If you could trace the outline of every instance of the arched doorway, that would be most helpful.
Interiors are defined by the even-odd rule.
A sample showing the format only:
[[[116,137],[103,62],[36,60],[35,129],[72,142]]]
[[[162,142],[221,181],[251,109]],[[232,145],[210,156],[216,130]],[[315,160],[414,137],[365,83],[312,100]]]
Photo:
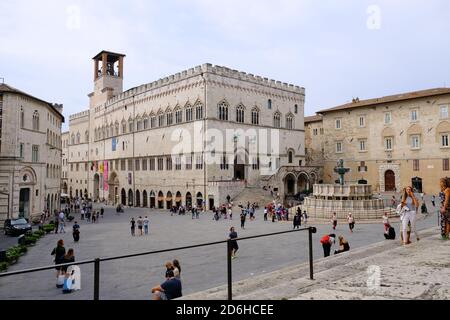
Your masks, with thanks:
[[[129,207],[133,206],[133,202],[134,196],[133,198],[133,193],[132,189],[129,189],[128,194],[128,206],[131,206]]]
[[[290,196],[295,195],[295,189],[296,179],[294,175],[292,174],[288,174],[285,178],[285,194]]]
[[[53,213],[51,212],[50,203],[50,196],[48,193],[46,203],[46,209],[49,210],[50,213]]]
[[[138,190],[136,190],[136,198],[135,205],[136,207],[140,207],[140,202],[141,204],[140,197],[140,191]]]
[[[143,207],[148,207],[148,203],[147,192],[145,189],[143,192],[142,199],[143,197]]]
[[[198,192],[196,198],[196,202],[198,207],[202,207],[203,209],[203,197],[201,192]]]
[[[166,200],[166,207],[167,209],[171,209],[172,207],[173,200],[172,198],[172,194],[169,190],[167,193]]]
[[[190,192],[187,192],[186,195],[186,207],[188,207],[192,206],[192,196]]]
[[[63,187],[63,193],[67,194],[68,192],[68,187],[66,182],[64,182]]]
[[[50,198],[50,210],[52,214],[54,211],[54,204],[53,193]]]
[[[153,190],[150,193],[150,208],[155,208],[156,206],[156,196]]]
[[[309,178],[307,174],[305,173],[300,173],[297,183],[297,191],[301,193],[308,194],[309,192]]]
[[[79,189],[74,190],[76,191],[76,198],[78,198],[79,197],[78,190]]]
[[[22,188],[20,189],[19,202],[19,217],[24,218],[29,218],[30,216],[30,188]]]
[[[87,200],[88,196],[88,191],[86,188],[84,191],[84,196]]]
[[[422,193],[422,178],[418,177],[414,177],[413,179],[412,177],[412,187],[414,188],[414,192],[421,193]]]
[[[121,193],[121,204],[125,206],[126,204],[126,193],[125,189],[122,188]]]
[[[94,200],[98,200],[99,199],[99,195],[100,179],[99,174],[96,173],[94,176],[93,191]]]
[[[177,191],[179,192],[176,193],[175,202],[176,207],[180,207],[182,204],[182,197],[181,192]]]
[[[110,202],[113,203],[117,203],[118,201],[118,192],[119,180],[117,175],[116,172],[112,172],[109,178],[108,184],[109,188],[108,197]]]
[[[73,198],[73,191],[71,186],[69,189],[69,192],[70,198]]]
[[[159,191],[158,196],[158,209],[163,209],[164,207],[164,195],[162,191]]]
[[[236,154],[234,161],[234,179],[239,180],[245,180],[246,178],[246,174],[245,169],[246,165],[246,161],[245,153],[243,156],[242,152],[240,152]]]
[[[387,170],[385,173],[385,192],[394,192],[396,188],[395,174],[394,171],[390,170]]]

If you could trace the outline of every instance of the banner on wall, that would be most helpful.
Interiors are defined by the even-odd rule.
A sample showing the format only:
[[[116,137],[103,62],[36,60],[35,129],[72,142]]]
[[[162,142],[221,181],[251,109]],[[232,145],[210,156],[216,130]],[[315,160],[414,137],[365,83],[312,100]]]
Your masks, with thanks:
[[[98,172],[102,174],[104,171],[104,166],[103,162],[100,162],[99,170],[100,171]]]
[[[108,191],[109,187],[108,189],[108,161],[104,161],[104,180],[103,178],[104,182],[104,191]]]
[[[113,137],[112,140],[112,151],[116,151],[117,139],[118,138]]]

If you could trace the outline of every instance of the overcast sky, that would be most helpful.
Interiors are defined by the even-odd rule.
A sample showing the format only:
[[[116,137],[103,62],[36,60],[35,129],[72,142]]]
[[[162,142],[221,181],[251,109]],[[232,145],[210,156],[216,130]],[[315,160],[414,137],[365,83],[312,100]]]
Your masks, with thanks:
[[[207,62],[306,87],[305,115],[312,115],[316,111],[351,101],[352,97],[368,98],[435,87],[450,86],[450,1],[446,0],[310,0],[176,0],[158,1],[142,0],[128,1],[0,0],[0,76],[10,85],[51,102],[63,103],[65,116],[88,108],[88,94],[93,90],[92,57],[103,49],[126,54],[124,89],[151,82],[158,79]]]

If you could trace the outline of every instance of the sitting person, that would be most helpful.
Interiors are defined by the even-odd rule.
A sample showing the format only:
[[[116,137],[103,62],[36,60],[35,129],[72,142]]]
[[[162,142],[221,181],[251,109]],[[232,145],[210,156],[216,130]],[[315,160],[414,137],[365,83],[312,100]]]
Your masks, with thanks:
[[[169,278],[165,282],[160,285],[153,288],[152,289],[153,296],[153,300],[170,300],[178,298],[182,296],[182,288],[181,281],[174,277],[174,273],[173,270],[168,270],[167,274]]]
[[[337,254],[351,250],[349,244],[347,240],[345,240],[343,236],[339,236],[339,246],[340,246],[339,250],[335,250],[335,254]]]

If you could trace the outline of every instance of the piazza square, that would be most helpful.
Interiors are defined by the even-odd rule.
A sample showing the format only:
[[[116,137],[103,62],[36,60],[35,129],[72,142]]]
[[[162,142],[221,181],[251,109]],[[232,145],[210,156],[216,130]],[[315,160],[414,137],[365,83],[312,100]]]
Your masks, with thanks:
[[[310,301],[450,300],[450,141],[449,43],[441,39],[450,29],[449,4],[444,0],[390,3],[290,1],[106,1],[65,3],[46,0],[38,2],[0,2],[0,113],[0,303],[31,301],[123,301],[131,306],[133,301],[173,300],[174,304],[151,304],[165,315],[216,318],[222,306],[222,315],[287,318],[290,306],[300,310]],[[329,312],[334,308],[314,308],[318,312]]]

